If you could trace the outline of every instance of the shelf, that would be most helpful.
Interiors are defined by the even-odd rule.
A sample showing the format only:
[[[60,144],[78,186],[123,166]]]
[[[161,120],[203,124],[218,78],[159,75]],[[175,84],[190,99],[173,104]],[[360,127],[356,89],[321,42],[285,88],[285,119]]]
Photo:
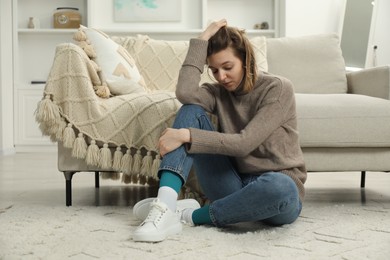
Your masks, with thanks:
[[[179,34],[196,33],[200,33],[203,31],[200,29],[182,29],[184,30],[176,29],[158,29],[152,30],[148,29],[144,30],[140,29],[133,30],[135,29],[109,28],[95,28],[102,31],[108,34],[114,33],[118,33],[123,34],[123,33],[136,34],[150,34],[148,33],[155,34],[159,34],[163,33],[172,34]]]
[[[18,29],[18,33],[21,34],[62,34],[73,33],[77,31],[77,29]]]
[[[176,30],[142,30],[120,29],[110,28],[102,29],[98,29],[108,34],[168,34],[172,35],[189,34],[193,34],[200,33],[204,30],[200,29]],[[74,33],[79,29],[18,29],[18,34],[63,34]],[[246,29],[245,32],[249,35],[273,35],[275,32],[275,30],[264,30]]]

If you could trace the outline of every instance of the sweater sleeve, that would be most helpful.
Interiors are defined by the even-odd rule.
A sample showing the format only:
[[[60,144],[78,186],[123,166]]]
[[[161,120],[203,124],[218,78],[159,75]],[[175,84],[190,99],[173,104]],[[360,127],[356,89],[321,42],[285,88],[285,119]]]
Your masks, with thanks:
[[[187,55],[184,61],[180,71],[177,85],[176,90],[176,96],[179,101],[183,104],[196,104],[201,106],[209,112],[213,112],[215,105],[215,97],[214,88],[209,84],[207,84],[200,86],[199,85],[206,61],[207,55],[207,51],[208,41],[194,38],[190,40],[190,43]]]
[[[268,91],[266,99],[262,101],[257,112],[250,122],[238,133],[222,133],[214,131],[207,131],[199,129],[190,128],[191,140],[191,145],[188,146],[188,153],[204,153],[221,154],[236,157],[244,157],[251,153],[255,149],[260,147],[263,142],[271,135],[275,133],[292,115],[291,110],[294,103],[293,100],[294,98],[292,89],[287,88],[287,91],[282,91],[283,87],[280,85]]]

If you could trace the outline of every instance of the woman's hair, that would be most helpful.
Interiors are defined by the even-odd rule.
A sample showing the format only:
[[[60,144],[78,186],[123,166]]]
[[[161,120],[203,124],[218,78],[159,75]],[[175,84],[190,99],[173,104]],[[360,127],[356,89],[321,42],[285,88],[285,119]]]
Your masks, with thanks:
[[[250,41],[245,35],[245,31],[233,27],[225,26],[220,29],[217,33],[212,36],[209,40],[207,52],[207,57],[208,57],[218,52],[226,49],[229,47],[231,47],[235,54],[242,62],[244,67],[243,90],[247,93],[252,90],[257,78],[257,68],[255,60],[254,51]]]

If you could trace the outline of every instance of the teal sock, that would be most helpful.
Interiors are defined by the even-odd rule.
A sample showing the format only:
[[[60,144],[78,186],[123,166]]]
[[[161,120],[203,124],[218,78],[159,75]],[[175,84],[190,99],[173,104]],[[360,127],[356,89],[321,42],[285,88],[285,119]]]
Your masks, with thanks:
[[[195,225],[210,224],[212,224],[212,221],[210,217],[209,210],[210,205],[207,205],[195,210],[192,215],[192,220]]]
[[[160,176],[160,182],[159,187],[167,186],[171,188],[177,192],[178,194],[183,184],[181,178],[176,174],[172,172],[167,170],[163,170]]]

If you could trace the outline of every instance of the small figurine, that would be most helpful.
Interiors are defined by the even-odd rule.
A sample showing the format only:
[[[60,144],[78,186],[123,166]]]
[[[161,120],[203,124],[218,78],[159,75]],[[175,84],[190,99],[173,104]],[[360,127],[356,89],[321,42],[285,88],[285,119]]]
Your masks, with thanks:
[[[258,29],[265,30],[269,29],[269,25],[268,22],[261,22],[263,23],[258,23],[254,25],[254,29]]]

